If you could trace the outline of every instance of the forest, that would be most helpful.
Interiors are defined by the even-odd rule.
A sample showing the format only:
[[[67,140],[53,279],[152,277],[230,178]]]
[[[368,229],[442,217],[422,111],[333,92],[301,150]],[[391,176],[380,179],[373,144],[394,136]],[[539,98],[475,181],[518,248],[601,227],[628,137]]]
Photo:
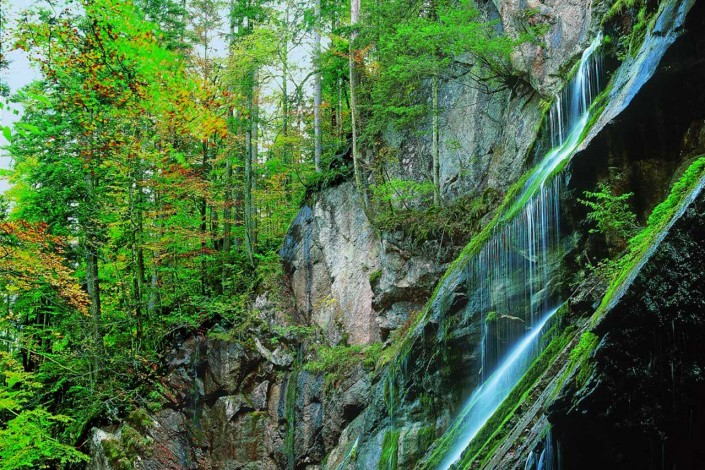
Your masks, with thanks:
[[[0,0],[0,113],[6,165],[0,172],[7,184],[0,207],[0,469],[47,468],[129,469],[206,468],[588,468],[588,445],[576,439],[581,425],[605,468],[642,468],[656,461],[693,469],[705,435],[702,382],[696,372],[705,359],[695,346],[705,334],[701,295],[703,206],[699,198],[705,163],[702,11],[692,0],[646,0],[530,2],[459,0]],[[690,241],[660,275],[650,265],[688,235]],[[7,77],[28,73],[16,58],[30,62],[32,81],[17,89]],[[610,446],[602,429],[631,430]],[[655,404],[630,408],[639,390]]]

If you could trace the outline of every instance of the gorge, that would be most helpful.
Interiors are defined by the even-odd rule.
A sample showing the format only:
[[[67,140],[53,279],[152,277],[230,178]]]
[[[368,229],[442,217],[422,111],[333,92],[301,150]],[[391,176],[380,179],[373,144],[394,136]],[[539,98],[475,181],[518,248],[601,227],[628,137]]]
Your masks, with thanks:
[[[17,47],[34,53],[45,78],[17,94],[24,114],[8,134],[12,187],[2,199],[0,281],[4,296],[0,358],[6,375],[0,391],[0,468],[179,469],[494,469],[561,470],[586,468],[697,469],[705,457],[705,5],[697,0],[381,2],[301,2],[276,3],[239,1],[185,7],[182,35],[167,3],[98,1],[52,16],[51,8],[36,13],[39,23],[18,26]],[[216,37],[228,38],[224,59],[207,59],[217,48],[198,18],[229,18]],[[312,66],[290,60],[308,48],[312,51]],[[58,158],[63,149],[76,147],[73,157]],[[75,68],[78,86],[65,81]],[[114,47],[108,41],[141,39]]]

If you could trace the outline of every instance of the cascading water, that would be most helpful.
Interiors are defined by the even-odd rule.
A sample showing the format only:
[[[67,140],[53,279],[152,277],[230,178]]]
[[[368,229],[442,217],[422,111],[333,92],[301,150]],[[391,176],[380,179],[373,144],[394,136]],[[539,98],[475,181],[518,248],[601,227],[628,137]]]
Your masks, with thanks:
[[[540,455],[537,465],[536,470],[554,470],[557,456],[556,455],[556,451],[551,431],[549,432],[545,439],[544,448]],[[558,457],[559,462],[558,467],[560,470],[560,458]]]
[[[541,333],[561,303],[553,282],[556,268],[562,256],[562,241],[560,235],[560,195],[563,179],[552,176],[557,167],[575,152],[589,120],[589,107],[600,90],[601,66],[599,57],[596,53],[602,38],[598,35],[582,56],[575,75],[553,104],[548,120],[552,148],[535,168],[509,212],[504,213],[506,221],[466,266],[469,291],[471,315],[479,311],[483,330],[481,349],[481,384],[473,393],[452,428],[455,441],[439,468],[448,469],[460,458],[464,450],[520,380],[540,352]]]
[[[574,77],[557,97],[549,112],[549,126],[551,145],[551,149],[536,167],[526,183],[522,194],[517,200],[511,214],[536,193],[536,192],[551,176],[560,163],[569,158],[580,143],[582,135],[588,123],[589,113],[589,107],[601,89],[602,75],[602,63],[600,55],[595,53],[602,41],[602,34],[599,33],[588,48],[583,53]]]
[[[461,439],[441,465],[441,468],[448,468],[459,459],[465,448],[515,386],[518,380],[528,368],[539,349],[540,335],[545,325],[555,313],[557,309],[552,309],[535,325],[530,332],[515,348],[502,363],[495,373],[473,393],[463,415],[459,419],[461,423]]]

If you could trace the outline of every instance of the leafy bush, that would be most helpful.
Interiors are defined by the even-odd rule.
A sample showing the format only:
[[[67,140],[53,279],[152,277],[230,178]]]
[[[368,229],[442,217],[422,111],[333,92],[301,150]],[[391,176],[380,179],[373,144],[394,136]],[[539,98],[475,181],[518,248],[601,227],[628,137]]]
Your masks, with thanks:
[[[579,199],[580,203],[591,209],[587,216],[587,220],[595,223],[595,228],[590,229],[589,234],[603,234],[611,254],[619,253],[626,248],[627,242],[636,232],[638,228],[636,220],[636,214],[632,211],[628,201],[633,196],[633,192],[620,195],[614,195],[610,187],[604,183],[599,183],[596,192],[585,191],[584,195],[585,199]]]
[[[44,467],[54,463],[63,465],[88,461],[87,456],[68,445],[62,443],[53,437],[57,430],[72,420],[67,416],[54,414],[41,406],[33,406],[32,401],[41,385],[31,373],[25,372],[20,364],[7,353],[0,353],[0,365],[4,371],[0,381],[0,470]],[[10,417],[6,421],[3,417]]]
[[[464,243],[471,236],[479,230],[481,221],[497,204],[500,199],[500,193],[492,189],[488,189],[481,196],[460,198],[452,203],[441,207],[419,208],[414,207],[397,209],[391,208],[379,210],[375,218],[375,225],[382,230],[390,232],[400,231],[415,241],[423,241],[431,239],[442,240],[447,243]]]
[[[377,185],[372,188],[373,195],[380,204],[390,205],[396,207],[402,207],[408,209],[418,202],[423,202],[428,200],[433,195],[434,189],[432,182],[418,182],[413,180],[393,179],[384,183]]]
[[[370,370],[374,368],[380,356],[382,349],[382,343],[375,343],[366,346],[362,345],[339,345],[331,347],[327,346],[321,346],[315,351],[316,359],[307,362],[303,367],[304,370],[314,373],[324,373],[328,383],[336,384],[343,378],[345,373],[349,371],[357,364],[362,364],[364,368]]]

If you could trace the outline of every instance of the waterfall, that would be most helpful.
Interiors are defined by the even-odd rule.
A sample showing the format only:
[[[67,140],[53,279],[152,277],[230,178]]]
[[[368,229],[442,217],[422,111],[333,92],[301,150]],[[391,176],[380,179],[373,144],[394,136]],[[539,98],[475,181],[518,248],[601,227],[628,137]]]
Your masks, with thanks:
[[[350,462],[356,454],[360,439],[360,436],[358,436],[340,464],[336,468],[336,470],[344,470],[349,467]]]
[[[480,314],[482,328],[480,385],[472,394],[452,428],[455,440],[448,455],[439,468],[447,469],[458,460],[467,446],[517,384],[540,352],[541,331],[562,302],[553,281],[563,254],[560,227],[560,195],[564,180],[553,175],[557,167],[571,156],[579,144],[589,121],[589,108],[600,90],[601,72],[600,58],[596,52],[602,40],[601,33],[583,53],[574,76],[556,99],[548,115],[549,135],[552,148],[535,167],[510,210],[504,214],[506,222],[499,226],[485,245],[465,266],[469,300],[466,315]]]
[[[474,308],[479,310],[483,329],[482,348],[481,380],[485,380],[491,373],[497,361],[506,350],[506,345],[510,345],[531,328],[544,312],[559,303],[557,296],[552,292],[551,283],[557,249],[560,243],[559,199],[562,180],[556,179],[541,187],[537,196],[529,201],[521,212],[500,230],[495,233],[466,267],[468,284],[473,291],[468,294],[475,297]]]
[[[600,32],[587,49],[583,52],[574,77],[556,98],[550,110],[548,120],[551,149],[536,167],[526,183],[521,197],[518,198],[509,214],[515,213],[527,199],[533,196],[538,190],[552,175],[555,169],[573,154],[580,142],[589,121],[589,108],[601,89],[603,71],[601,57],[596,52],[603,38]]]
[[[531,364],[539,349],[540,335],[546,324],[558,309],[552,309],[545,314],[507,357],[498,369],[489,379],[473,392],[463,414],[459,417],[458,422],[461,429],[460,435],[461,439],[456,443],[451,452],[441,464],[440,468],[447,469],[458,460],[467,446],[508,395],[521,377]]]
[[[590,105],[601,89],[601,76],[602,68],[600,55],[594,54],[602,40],[602,34],[599,33],[588,48],[583,52],[575,75],[569,84],[559,94],[549,112],[549,125],[551,144],[551,148],[559,148],[565,143],[567,132],[571,132],[582,116],[587,112]]]
[[[554,445],[552,435],[550,430],[545,439],[545,445],[543,451],[541,452],[539,460],[537,466],[537,470],[554,470],[554,464],[556,459]]]

